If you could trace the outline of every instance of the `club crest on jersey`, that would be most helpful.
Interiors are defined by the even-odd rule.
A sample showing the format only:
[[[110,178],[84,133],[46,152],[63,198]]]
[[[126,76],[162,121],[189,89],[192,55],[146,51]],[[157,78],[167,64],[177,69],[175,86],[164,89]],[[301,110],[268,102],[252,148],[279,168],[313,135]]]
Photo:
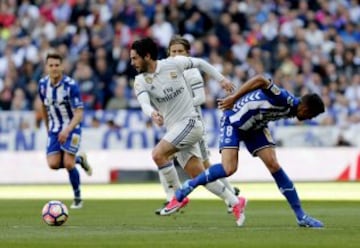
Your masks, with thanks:
[[[80,141],[80,136],[77,134],[73,134],[71,138],[71,146],[73,147],[77,147],[79,145]]]
[[[173,79],[177,78],[177,73],[175,72],[170,72],[170,77]]]
[[[145,77],[145,79],[146,83],[151,84],[153,80],[151,77]]]
[[[270,89],[271,92],[275,95],[280,95],[281,91],[280,91],[279,87],[273,84]]]
[[[140,84],[136,82],[135,81],[134,86],[135,90],[139,91],[141,88]]]

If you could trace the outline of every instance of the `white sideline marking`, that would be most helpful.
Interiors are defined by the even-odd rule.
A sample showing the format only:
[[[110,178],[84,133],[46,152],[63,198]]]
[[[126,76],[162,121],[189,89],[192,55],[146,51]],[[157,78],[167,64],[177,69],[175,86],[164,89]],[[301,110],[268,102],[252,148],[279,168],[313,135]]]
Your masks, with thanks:
[[[82,195],[84,199],[164,199],[165,197],[160,184],[117,184],[95,185],[82,185]],[[360,201],[360,182],[356,183],[294,183],[301,200],[351,200]],[[0,199],[73,199],[71,185],[0,185]],[[250,200],[284,200],[283,196],[274,183],[247,183],[239,184],[233,184],[241,189],[240,194],[245,196]],[[218,199],[213,195],[202,187],[198,187],[191,195],[191,199]]]

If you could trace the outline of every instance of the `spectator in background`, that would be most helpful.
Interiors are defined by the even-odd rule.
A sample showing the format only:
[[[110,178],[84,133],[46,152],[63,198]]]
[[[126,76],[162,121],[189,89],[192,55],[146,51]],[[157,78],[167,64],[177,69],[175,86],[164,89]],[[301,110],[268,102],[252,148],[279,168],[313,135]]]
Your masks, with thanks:
[[[17,20],[17,17],[15,13],[15,9],[14,8],[10,8],[10,4],[9,3],[5,1],[1,1],[0,6],[0,25],[3,27],[7,28],[11,27]]]
[[[106,110],[112,110],[127,109],[128,107],[128,100],[126,96],[127,81],[126,77],[119,77],[116,81],[114,89],[114,96],[110,98],[106,105]]]
[[[163,13],[156,13],[154,23],[151,27],[151,31],[152,35],[158,43],[161,49],[166,50],[167,46],[169,43],[174,33],[173,29],[170,23],[165,20],[165,17]]]
[[[358,24],[360,21],[360,5],[358,0],[350,0],[350,4],[348,8],[350,19],[353,22],[351,23]]]
[[[229,13],[225,12],[220,15],[220,19],[219,22],[214,25],[214,33],[218,38],[221,45],[220,47],[219,45],[219,52],[225,56],[232,44],[231,35],[229,28],[232,21],[231,16]]]
[[[30,109],[29,104],[25,96],[25,93],[23,89],[21,88],[16,88],[13,94],[12,100],[11,102],[11,106],[10,110],[15,111],[23,111],[28,110]]]
[[[36,78],[36,75],[34,75],[34,68],[36,64],[29,62],[31,61],[27,61],[22,65],[21,69],[21,73],[18,78],[17,81],[17,87],[21,87],[25,89],[27,85],[32,79],[36,79],[38,80],[40,78]]]
[[[5,77],[5,78],[2,82],[2,84],[0,90],[0,109],[3,110],[10,110],[11,108],[11,104],[13,96],[13,80],[9,77]]]
[[[98,109],[98,107],[102,105],[99,102],[99,93],[98,89],[99,85],[97,83],[97,79],[94,74],[93,70],[89,65],[79,62],[76,64],[76,68],[73,74],[74,79],[78,82],[81,93],[82,99],[84,103],[84,108],[87,109]]]
[[[74,25],[75,24],[77,23],[80,17],[85,17],[89,15],[90,13],[90,11],[88,7],[90,3],[90,1],[88,0],[76,0],[75,4],[72,7],[69,23]],[[50,2],[52,1],[50,0],[46,0]]]
[[[109,63],[107,59],[107,54],[105,49],[98,49],[96,52],[95,59],[94,64],[95,62],[95,66],[94,70],[95,70],[94,75],[97,81],[97,86],[99,93],[99,99],[101,106],[101,108],[104,108],[109,100],[113,95],[114,82],[113,77],[114,76],[112,72],[111,62]]]
[[[114,45],[116,46],[120,46],[120,48],[125,47],[129,45],[132,39],[132,36],[130,28],[121,20],[115,20],[114,29],[114,41],[116,41],[118,42]]]
[[[323,44],[324,38],[323,33],[318,27],[315,21],[311,21],[309,24],[307,29],[305,33],[305,39],[311,50],[317,48]]]
[[[119,57],[115,57],[115,73],[116,75],[125,76],[128,78],[129,78],[136,75],[136,72],[131,65],[129,60],[128,59],[130,52],[128,48],[123,48],[120,52]]]
[[[279,27],[278,20],[276,15],[274,12],[270,12],[268,15],[268,17],[265,22],[261,27],[261,31],[263,36],[266,41],[271,42],[275,40],[278,35],[278,31]]]
[[[345,96],[348,101],[349,105],[349,109],[353,110],[350,112],[357,112],[359,107],[360,99],[360,74],[354,74],[351,78],[350,82],[350,86],[348,86],[345,90]]]
[[[138,25],[136,27],[132,29],[132,34],[131,34],[134,40],[141,38],[147,37],[151,35],[150,21],[147,16],[139,15],[138,21]]]
[[[234,34],[232,37],[232,41],[233,41],[231,49],[231,51],[235,59],[236,64],[240,64],[245,63],[247,57],[250,49],[250,47],[245,41],[243,36],[239,34]]]
[[[360,73],[360,68],[359,64],[355,64],[354,57],[355,53],[354,49],[350,48],[346,48],[343,55],[343,64],[341,68],[341,70],[348,80],[349,80],[355,75]]]
[[[22,27],[26,30],[33,30],[36,23],[39,18],[39,14],[40,15],[38,7],[35,5],[31,4],[31,1],[27,0],[22,0],[20,5],[18,9],[18,13],[17,14],[22,17],[20,21]]]
[[[56,5],[55,5],[53,10],[52,13],[54,20],[57,23],[67,23],[70,19],[72,9],[67,0],[58,0]]]

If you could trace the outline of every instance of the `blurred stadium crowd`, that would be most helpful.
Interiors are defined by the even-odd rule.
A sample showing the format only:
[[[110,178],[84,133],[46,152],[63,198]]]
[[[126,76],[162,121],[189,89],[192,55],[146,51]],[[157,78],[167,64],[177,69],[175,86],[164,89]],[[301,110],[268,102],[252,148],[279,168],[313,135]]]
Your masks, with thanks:
[[[189,39],[192,45],[191,56],[204,58],[226,75],[238,86],[252,76],[259,73],[269,75],[279,84],[299,96],[309,91],[319,93],[326,104],[327,112],[317,119],[318,124],[346,126],[360,121],[360,0],[354,0],[206,0],[2,0],[0,4],[0,110],[36,110],[39,105],[37,98],[37,82],[44,73],[43,65],[45,54],[55,48],[65,57],[66,73],[76,79],[79,83],[86,109],[135,109],[139,107],[132,90],[132,81],[136,73],[130,65],[129,56],[129,48],[132,42],[141,37],[151,36],[159,43],[161,59],[167,56],[166,48],[173,34],[180,34]],[[217,82],[206,77],[207,101],[203,108],[216,108],[216,98],[224,96]]]

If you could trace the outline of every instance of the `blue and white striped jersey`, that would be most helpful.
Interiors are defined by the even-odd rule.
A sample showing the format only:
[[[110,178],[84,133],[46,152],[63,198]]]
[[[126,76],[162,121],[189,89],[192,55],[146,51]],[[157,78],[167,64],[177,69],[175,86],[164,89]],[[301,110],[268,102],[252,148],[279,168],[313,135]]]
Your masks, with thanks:
[[[79,87],[75,80],[68,76],[64,75],[58,84],[52,87],[49,76],[46,76],[40,79],[38,89],[41,100],[46,107],[48,116],[49,124],[49,132],[58,132],[62,130],[62,128],[68,125],[73,117],[74,110],[77,108],[83,108],[83,103],[81,99]],[[80,130],[80,124],[75,128]]]
[[[225,118],[227,117],[232,126],[244,131],[250,130],[254,130],[266,127],[268,122],[286,118],[295,117],[297,107],[300,103],[300,99],[295,97],[284,89],[280,88],[273,83],[268,89],[259,89],[251,92],[245,95],[235,102],[233,109],[225,111],[224,114]]]

